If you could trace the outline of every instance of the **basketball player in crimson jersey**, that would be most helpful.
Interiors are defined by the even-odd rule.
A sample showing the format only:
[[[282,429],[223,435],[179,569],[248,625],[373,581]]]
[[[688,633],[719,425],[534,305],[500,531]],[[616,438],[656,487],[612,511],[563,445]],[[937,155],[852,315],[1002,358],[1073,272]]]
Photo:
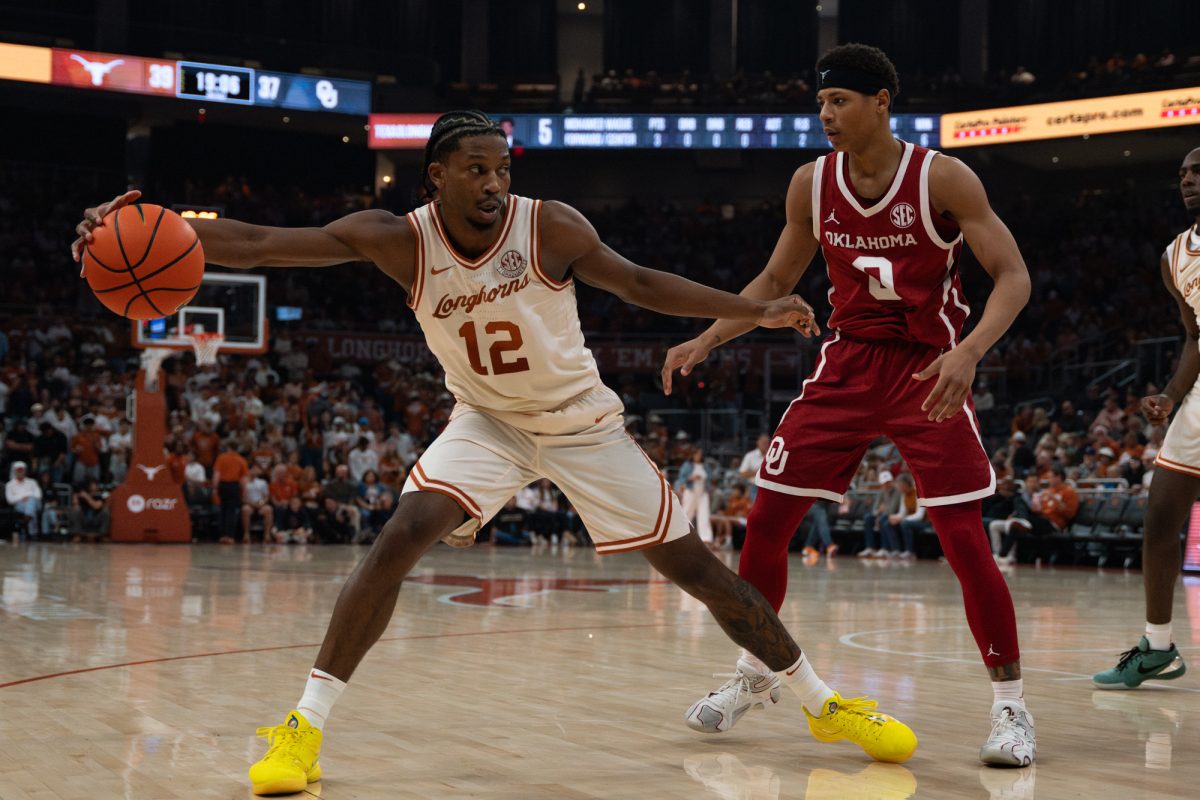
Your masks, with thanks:
[[[427,146],[424,179],[434,201],[402,218],[380,210],[357,212],[321,228],[281,229],[225,220],[193,220],[208,262],[234,267],[302,265],[315,267],[369,260],[401,285],[458,402],[447,426],[412,469],[393,516],[343,588],[301,700],[280,725],[258,731],[271,741],[267,754],[249,770],[255,794],[295,793],[320,777],[319,752],[326,716],[362,658],[389,625],[402,581],[424,553],[440,539],[464,547],[519,488],[543,476],[552,479],[571,500],[601,553],[640,550],[652,566],[707,605],[729,637],[782,675],[806,704],[809,729],[819,741],[851,740],[880,761],[904,761],[918,745],[908,726],[875,710],[875,700],[842,697],[816,678],[801,652],[763,596],[719,561],[689,528],[667,480],[624,431],[620,398],[601,383],[595,362],[584,344],[575,302],[574,278],[610,291],[627,301],[664,313],[712,318],[724,314],[751,324],[811,331],[812,310],[796,296],[758,300],[714,290],[675,275],[635,266],[604,245],[583,215],[567,205],[509,195],[510,159],[504,131],[481,112],[453,112],[438,118]],[[138,198],[133,191],[86,213],[72,250],[76,256],[106,213]]]
[[[789,294],[820,247],[829,269],[832,312],[818,363],[780,422],[756,479],[758,490],[738,571],[779,610],[787,587],[787,543],[816,499],[840,501],[870,443],[881,434],[892,438],[912,470],[920,498],[962,587],[968,622],[993,682],[992,731],[979,755],[986,764],[1020,766],[1033,763],[1036,753],[1033,719],[1024,706],[1013,604],[982,529],[981,499],[994,493],[996,479],[982,443],[969,394],[978,361],[1008,328],[1028,300],[1031,281],[1012,235],[991,209],[979,179],[963,163],[892,137],[889,108],[899,86],[895,68],[879,49],[851,43],[829,51],[818,63],[820,120],[835,152],[798,169],[788,189],[786,226],[766,267],[741,293],[746,297],[765,300]],[[745,652],[731,681],[695,704],[685,717],[690,727],[707,732],[727,731],[748,708],[772,704],[779,695],[771,669]],[[753,327],[733,320],[719,320],[697,338],[669,350],[662,372],[666,392],[675,368],[687,374],[715,348]],[[968,312],[957,267],[964,238],[996,283],[980,320],[969,337],[959,336]]]
[[[1161,260],[1161,277],[1179,310],[1186,336],[1176,372],[1161,394],[1142,399],[1142,411],[1153,425],[1166,424],[1177,406],[1178,410],[1157,456],[1146,508],[1143,537],[1143,579],[1146,604],[1146,630],[1136,646],[1123,653],[1115,666],[1093,676],[1093,685],[1103,689],[1133,689],[1148,680],[1168,680],[1184,676],[1187,667],[1172,639],[1172,610],[1176,581],[1181,569],[1179,533],[1187,521],[1200,490],[1200,393],[1195,389],[1200,371],[1200,176],[1200,147],[1189,152],[1179,167],[1180,190],[1185,209],[1193,218],[1193,225],[1179,235],[1168,245]]]

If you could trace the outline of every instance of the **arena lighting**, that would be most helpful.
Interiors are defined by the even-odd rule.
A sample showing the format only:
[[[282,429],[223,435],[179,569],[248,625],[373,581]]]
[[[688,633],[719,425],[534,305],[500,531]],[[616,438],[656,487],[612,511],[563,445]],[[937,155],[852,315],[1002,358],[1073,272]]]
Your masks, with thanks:
[[[1200,123],[1200,86],[1172,90],[947,114],[941,116],[941,147],[948,148],[963,147],[1049,139],[1162,128]]]

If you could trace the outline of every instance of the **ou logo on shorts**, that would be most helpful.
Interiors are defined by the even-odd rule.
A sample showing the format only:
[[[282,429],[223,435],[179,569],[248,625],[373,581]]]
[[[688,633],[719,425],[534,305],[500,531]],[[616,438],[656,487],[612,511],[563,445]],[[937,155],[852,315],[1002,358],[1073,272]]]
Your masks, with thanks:
[[[897,228],[906,228],[912,225],[916,218],[916,213],[912,205],[905,202],[901,202],[892,207],[889,215],[892,222]]]
[[[767,452],[764,457],[764,462],[763,466],[766,472],[772,475],[779,475],[784,471],[789,454],[784,448],[784,438],[776,436],[771,442]]]

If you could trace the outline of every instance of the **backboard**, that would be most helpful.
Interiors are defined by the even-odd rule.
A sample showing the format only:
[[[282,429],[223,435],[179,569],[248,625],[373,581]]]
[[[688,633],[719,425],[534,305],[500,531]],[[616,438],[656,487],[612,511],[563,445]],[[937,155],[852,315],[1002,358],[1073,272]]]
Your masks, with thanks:
[[[141,349],[157,347],[189,351],[192,346],[187,333],[220,333],[224,338],[219,352],[246,355],[265,353],[268,346],[266,307],[266,276],[218,272],[207,272],[195,297],[173,315],[157,320],[133,321],[132,345]]]

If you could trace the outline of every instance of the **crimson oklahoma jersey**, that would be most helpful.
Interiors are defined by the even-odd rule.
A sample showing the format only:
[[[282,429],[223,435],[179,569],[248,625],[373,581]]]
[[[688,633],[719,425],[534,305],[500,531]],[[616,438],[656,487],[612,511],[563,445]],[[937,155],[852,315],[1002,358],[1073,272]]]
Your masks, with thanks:
[[[882,198],[872,203],[857,196],[850,178],[847,154],[834,152],[816,161],[812,189],[813,230],[822,248],[832,286],[828,295],[833,308],[828,327],[856,339],[874,341],[899,340],[923,343],[942,350],[956,346],[969,309],[964,300],[957,263],[963,240],[956,224],[938,215],[929,196],[929,171],[936,151],[904,142],[903,156],[890,188]]]
[[[812,192],[814,234],[821,243],[832,285],[829,296],[833,309],[817,363],[780,422],[756,480],[758,487],[788,494],[842,501],[865,452],[879,435],[891,438],[914,475],[921,505],[940,506],[981,499],[995,492],[995,474],[981,440],[969,395],[961,412],[941,422],[931,422],[922,406],[936,382],[913,379],[943,352],[956,346],[969,309],[963,299],[957,264],[963,241],[956,223],[938,217],[929,198],[928,178],[934,152],[905,142],[900,165],[887,193],[875,203],[855,195],[845,153],[830,154],[816,161]]]

